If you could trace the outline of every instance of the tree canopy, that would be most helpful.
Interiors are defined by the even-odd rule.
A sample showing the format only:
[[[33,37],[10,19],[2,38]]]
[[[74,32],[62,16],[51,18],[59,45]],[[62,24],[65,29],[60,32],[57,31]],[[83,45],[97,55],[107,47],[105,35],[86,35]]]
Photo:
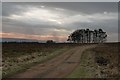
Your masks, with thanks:
[[[93,30],[87,29],[78,29],[76,30],[69,35],[67,41],[73,42],[76,43],[102,43],[106,41],[107,39],[106,40],[107,36],[106,32],[105,32],[101,29],[95,30],[97,29]]]

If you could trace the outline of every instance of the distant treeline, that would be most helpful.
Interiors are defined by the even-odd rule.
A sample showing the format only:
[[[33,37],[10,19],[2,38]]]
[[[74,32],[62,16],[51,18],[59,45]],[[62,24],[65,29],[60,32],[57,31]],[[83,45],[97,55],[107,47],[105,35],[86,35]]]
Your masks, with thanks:
[[[96,30],[84,29],[80,29],[76,30],[68,36],[67,42],[68,41],[75,43],[102,43],[106,41],[107,39],[106,40],[107,36],[106,32],[105,32],[101,29]]]

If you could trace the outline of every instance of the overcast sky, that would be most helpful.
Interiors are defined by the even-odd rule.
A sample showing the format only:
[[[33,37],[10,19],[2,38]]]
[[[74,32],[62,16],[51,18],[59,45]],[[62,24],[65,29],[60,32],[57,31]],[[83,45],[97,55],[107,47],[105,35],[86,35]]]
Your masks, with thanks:
[[[93,30],[96,29],[102,28],[103,30],[107,32],[108,36],[108,41],[118,41],[118,6],[116,2],[92,2],[84,2],[86,3],[80,2],[37,2],[33,3],[27,2],[19,3],[21,2],[10,2],[12,3],[7,2],[3,2],[2,5],[2,18],[3,28],[1,33],[3,38],[21,38],[34,39],[45,40],[52,39],[56,41],[65,41],[67,40],[67,36],[72,32],[77,29],[84,29],[88,28]]]

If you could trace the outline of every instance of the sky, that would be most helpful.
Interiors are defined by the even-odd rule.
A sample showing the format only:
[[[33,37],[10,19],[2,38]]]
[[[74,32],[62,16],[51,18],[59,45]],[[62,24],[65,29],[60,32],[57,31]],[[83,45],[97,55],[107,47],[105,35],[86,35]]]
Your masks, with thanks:
[[[118,41],[118,7],[117,2],[3,2],[2,5],[2,30],[0,33],[0,35],[1,33],[3,38],[23,38],[28,39],[47,40],[55,40],[53,41],[63,42],[67,40],[68,35],[77,29],[84,29],[88,28],[92,30],[102,28],[108,35],[108,39],[107,37],[108,42],[113,42]]]
[[[48,0],[50,1],[46,0],[16,0],[18,1],[14,0],[0,0],[3,2],[119,2],[119,0]]]

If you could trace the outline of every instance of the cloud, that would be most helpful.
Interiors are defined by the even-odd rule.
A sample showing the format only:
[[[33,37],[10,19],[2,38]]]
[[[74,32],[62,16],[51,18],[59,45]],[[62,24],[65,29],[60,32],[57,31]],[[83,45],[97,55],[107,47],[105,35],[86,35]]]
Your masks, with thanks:
[[[93,23],[103,21],[103,22],[107,20],[117,20],[118,16],[118,14],[116,13],[107,13],[107,11],[105,15],[105,13],[97,13],[89,15],[87,14],[79,14],[71,16],[67,18],[67,17],[63,19],[63,23],[64,21],[66,25],[66,22],[68,24],[77,23],[75,22],[84,23]]]
[[[73,31],[79,28],[87,28],[96,29],[101,28],[110,34],[117,34],[118,24],[117,22],[118,18],[118,14],[116,5],[118,5],[115,3],[3,3],[3,8],[2,6],[3,12],[3,33],[15,33],[27,35],[37,35],[41,36],[42,35],[47,36],[48,34],[55,37],[52,39],[58,40],[59,40],[59,37],[56,36],[66,36],[66,37]],[[110,36],[111,37],[113,35],[110,35]],[[64,39],[61,40],[65,40],[65,37]],[[51,40],[52,38],[52,37],[50,38]],[[117,40],[117,35],[116,38]],[[32,36],[31,38],[33,38]]]
[[[58,25],[58,26],[61,26],[62,25],[62,26],[65,26],[67,24],[67,25],[72,24],[77,22],[79,22],[79,23],[95,23],[96,21],[103,21],[104,22],[105,20],[110,20],[113,19],[114,20],[115,19],[116,20],[118,16],[117,16],[117,13],[113,13],[113,12],[109,13],[105,11],[105,12],[102,13],[86,14],[85,13],[75,13],[76,14],[70,15],[67,13],[67,10],[64,9],[63,11],[62,9],[60,10],[60,8],[59,9],[57,9],[58,11],[57,11],[56,10],[54,11],[54,10],[50,10],[45,8],[37,8],[37,7],[30,8],[30,9],[28,8],[28,10],[19,14],[13,14],[4,18],[11,19],[11,20],[16,20],[21,22],[23,22],[33,25],[35,24],[35,25],[38,24],[38,25],[44,25],[46,22],[48,25]],[[59,12],[59,10],[61,11],[62,10],[62,12]],[[72,10],[71,13],[72,13]],[[66,11],[64,12],[64,11]],[[70,11],[69,12],[70,12]]]
[[[61,18],[65,17],[65,15],[57,12],[58,11],[47,10],[49,9],[43,9],[34,7],[29,9],[28,7],[28,10],[24,12],[23,12],[20,14],[13,14],[9,16],[5,17],[6,18],[14,20],[22,21],[25,20],[23,21],[28,22],[34,24],[45,24],[45,22],[48,22],[50,24],[54,23],[52,24],[63,24],[61,22]]]

